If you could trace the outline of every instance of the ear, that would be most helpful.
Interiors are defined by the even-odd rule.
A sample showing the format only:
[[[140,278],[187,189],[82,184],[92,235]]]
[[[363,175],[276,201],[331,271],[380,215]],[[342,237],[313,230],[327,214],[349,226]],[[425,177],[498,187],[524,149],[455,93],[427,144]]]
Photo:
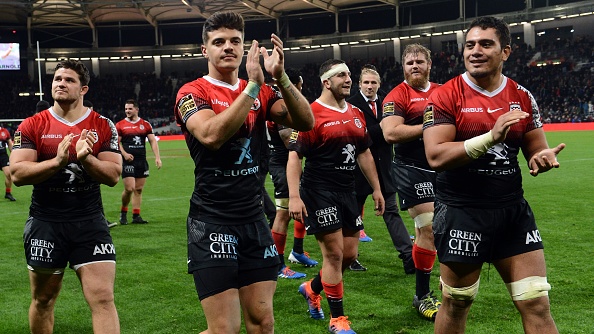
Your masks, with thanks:
[[[511,53],[511,47],[510,45],[506,45],[502,50],[502,57],[503,61],[507,61]]]
[[[206,51],[206,47],[203,45],[201,45],[201,51],[202,55],[206,58],[208,58],[208,55]]]

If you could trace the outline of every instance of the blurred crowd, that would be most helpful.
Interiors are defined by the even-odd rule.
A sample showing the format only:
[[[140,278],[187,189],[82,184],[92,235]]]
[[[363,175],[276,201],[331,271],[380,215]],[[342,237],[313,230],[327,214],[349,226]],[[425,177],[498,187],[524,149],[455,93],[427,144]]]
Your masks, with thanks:
[[[505,65],[503,73],[531,91],[540,107],[544,122],[549,123],[582,122],[594,122],[594,40],[589,35],[568,40],[560,39],[554,42],[542,43],[534,49],[524,44],[514,44],[512,53]],[[130,98],[138,99],[141,117],[150,121],[154,128],[166,127],[174,121],[172,110],[176,92],[185,83],[205,74],[198,71],[188,71],[184,73],[164,73],[160,76],[144,73],[123,73],[92,78],[86,99],[92,101],[96,110],[116,122],[125,117],[123,110],[124,102]],[[0,119],[17,119],[29,117],[34,111],[39,98],[34,96],[26,97],[19,96],[19,92],[34,92],[39,90],[38,80],[31,81],[26,74],[16,74],[3,72],[0,77]],[[374,64],[382,76],[381,92],[387,93],[404,79],[399,58],[379,58],[346,60],[353,75],[353,91],[358,90],[356,75],[364,64]],[[431,82],[443,83],[465,71],[461,52],[433,52],[432,61]],[[318,72],[320,64],[312,63],[300,68],[304,82],[303,94],[312,102],[321,90]],[[52,76],[46,76],[43,80],[45,92],[50,92]],[[157,135],[169,134],[176,131],[167,128]],[[3,126],[8,128],[15,127],[11,123],[3,122]],[[240,77],[248,77],[240,71]]]

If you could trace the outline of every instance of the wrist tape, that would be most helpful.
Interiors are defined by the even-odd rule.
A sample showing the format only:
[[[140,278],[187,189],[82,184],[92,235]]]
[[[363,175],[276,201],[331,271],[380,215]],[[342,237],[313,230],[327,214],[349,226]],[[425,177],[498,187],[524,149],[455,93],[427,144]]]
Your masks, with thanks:
[[[277,80],[275,79],[279,85],[285,88],[289,88],[291,86],[291,82],[286,72],[283,72],[282,77]]]
[[[252,81],[249,81],[249,82],[243,91],[243,93],[244,93],[253,99],[256,99],[259,93],[260,89],[260,85]]]
[[[471,159],[476,159],[485,154],[489,149],[495,145],[495,143],[491,131],[488,131],[487,133],[480,135],[464,141],[464,147],[467,154]]]

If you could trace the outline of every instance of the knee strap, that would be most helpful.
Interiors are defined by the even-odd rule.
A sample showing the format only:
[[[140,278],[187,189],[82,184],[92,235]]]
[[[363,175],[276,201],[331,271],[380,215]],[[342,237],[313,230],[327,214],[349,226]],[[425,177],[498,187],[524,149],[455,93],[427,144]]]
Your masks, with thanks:
[[[480,277],[473,285],[467,287],[457,288],[452,287],[444,283],[440,276],[440,286],[444,296],[456,300],[467,300],[471,301],[475,299],[476,295],[478,294],[478,290],[480,281]]]
[[[418,215],[413,219],[415,224],[415,227],[420,229],[421,228],[427,226],[432,225],[433,221],[434,213],[432,212],[425,212],[427,213],[422,213]]]
[[[289,203],[289,199],[287,198],[279,198],[275,199],[275,202],[277,210],[288,210]]]
[[[546,277],[534,276],[530,276],[515,282],[507,283],[506,286],[511,296],[514,301],[535,299],[543,296],[547,296],[548,292],[551,288],[550,284],[548,284]]]

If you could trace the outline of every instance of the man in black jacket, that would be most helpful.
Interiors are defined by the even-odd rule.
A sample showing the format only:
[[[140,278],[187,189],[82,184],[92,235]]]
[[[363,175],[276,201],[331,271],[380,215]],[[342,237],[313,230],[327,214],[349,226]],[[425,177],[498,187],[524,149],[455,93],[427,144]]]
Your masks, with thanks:
[[[383,195],[386,202],[386,207],[383,217],[395,248],[400,253],[399,258],[403,261],[404,271],[408,274],[416,273],[412,257],[412,244],[409,234],[399,213],[396,201],[394,182],[392,172],[392,154],[393,146],[385,141],[380,124],[382,117],[382,103],[383,97],[378,94],[381,81],[379,73],[374,65],[363,65],[359,81],[360,90],[346,101],[362,110],[365,116],[367,130],[374,143],[370,148],[375,163]],[[372,193],[372,189],[358,167],[355,171],[356,190],[358,204],[362,209],[368,195]],[[357,259],[351,266],[352,270],[366,271]]]

